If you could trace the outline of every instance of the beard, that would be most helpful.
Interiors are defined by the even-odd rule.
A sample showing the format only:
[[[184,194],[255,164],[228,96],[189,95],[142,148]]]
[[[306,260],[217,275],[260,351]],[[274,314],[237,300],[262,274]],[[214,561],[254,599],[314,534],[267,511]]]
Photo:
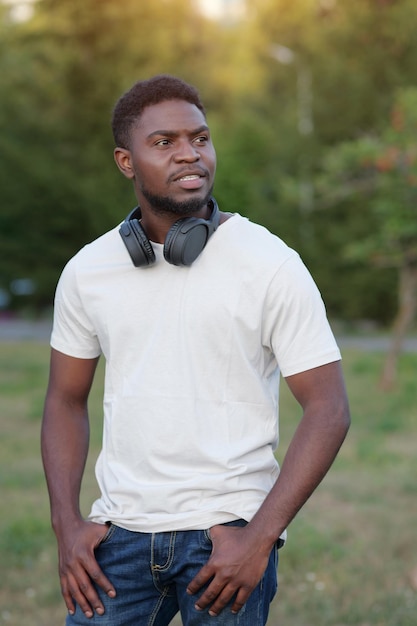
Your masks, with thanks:
[[[166,196],[161,196],[154,194],[142,186],[141,190],[144,196],[149,203],[153,212],[160,215],[161,213],[179,216],[184,216],[196,214],[207,205],[212,195],[213,186],[203,198],[197,196],[183,201],[175,201],[172,197]]]

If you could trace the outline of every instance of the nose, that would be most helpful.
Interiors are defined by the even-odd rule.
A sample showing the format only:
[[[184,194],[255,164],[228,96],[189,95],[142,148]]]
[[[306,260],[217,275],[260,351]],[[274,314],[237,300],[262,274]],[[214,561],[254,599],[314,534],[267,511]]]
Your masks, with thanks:
[[[200,155],[194,144],[187,140],[178,142],[177,150],[175,156],[175,160],[178,162],[194,162],[200,160]]]

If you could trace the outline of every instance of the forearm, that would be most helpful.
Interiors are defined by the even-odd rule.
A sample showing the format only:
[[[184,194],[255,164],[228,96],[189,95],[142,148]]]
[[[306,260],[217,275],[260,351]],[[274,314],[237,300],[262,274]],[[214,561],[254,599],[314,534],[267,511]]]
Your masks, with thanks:
[[[322,417],[319,421],[316,415],[305,414],[289,446],[282,465],[281,471],[276,483],[250,524],[253,533],[258,537],[262,537],[267,551],[272,546],[312,494],[324,477],[332,464],[346,435],[349,425],[349,420],[347,412],[343,410],[338,419]]]
[[[73,521],[81,516],[79,508],[79,498],[81,483],[88,451],[89,441],[89,427],[87,410],[86,406],[78,406],[64,403],[51,396],[46,399],[41,438],[42,456],[50,499],[52,524],[56,531],[62,526]]]
[[[50,498],[52,521],[56,533],[59,528],[81,520],[79,505],[80,488],[89,446],[89,428],[87,403],[98,359],[77,359],[52,349],[49,381],[45,404],[41,437],[42,455]]]
[[[201,611],[210,605],[210,615],[218,615],[234,594],[232,610],[238,612],[241,608],[264,573],[273,545],[320,482],[332,463],[346,434],[349,422],[347,405],[342,401],[339,414],[328,413],[332,418],[326,418],[327,413],[316,412],[317,406],[312,405],[311,412],[307,409],[287,451],[279,478],[255,516],[244,528],[230,528],[219,526],[212,528],[213,552],[208,562],[190,583],[187,590],[191,594],[195,594],[205,583],[209,586],[197,601],[196,605]]]

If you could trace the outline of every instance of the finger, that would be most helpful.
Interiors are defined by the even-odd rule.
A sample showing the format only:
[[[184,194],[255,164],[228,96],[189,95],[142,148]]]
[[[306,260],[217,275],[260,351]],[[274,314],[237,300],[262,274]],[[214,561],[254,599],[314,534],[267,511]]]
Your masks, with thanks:
[[[218,616],[231,601],[236,594],[236,587],[230,584],[224,587],[216,596],[212,598],[210,607],[208,611],[209,615],[213,617]],[[198,603],[200,606],[200,599]]]
[[[188,585],[186,590],[189,595],[193,595],[199,591],[203,586],[207,584],[214,574],[210,567],[206,563],[201,569],[194,578]]]
[[[91,560],[91,565],[85,565],[85,572],[83,572],[79,580],[79,588],[82,595],[84,606],[85,598],[87,602],[86,606],[88,614],[92,608],[97,614],[101,615],[105,613],[105,608],[97,592],[97,585],[106,593],[108,597],[113,598],[116,596],[116,591],[95,560]],[[82,609],[84,607],[80,605]]]
[[[98,614],[104,614],[104,608],[95,591],[87,575],[79,573],[76,577],[71,575],[67,577],[68,592],[73,600],[80,608],[87,618],[92,618],[95,609]]]
[[[246,603],[249,598],[250,594],[252,593],[253,589],[249,589],[241,587],[238,592],[231,608],[231,612],[236,615],[243,607]]]
[[[92,528],[98,528],[99,530],[98,534],[94,542],[93,552],[86,555],[81,559],[81,563],[84,567],[88,575],[94,583],[98,586],[110,597],[115,597],[116,593],[115,588],[103,572],[98,563],[95,556],[95,551],[104,540],[109,532],[109,526],[106,524],[98,524],[92,523]]]
[[[105,592],[109,597],[114,598],[116,595],[116,591],[114,587],[98,565],[96,561],[94,561],[92,566],[86,570],[91,580]]]
[[[69,614],[73,615],[75,612],[75,606],[71,595],[68,589],[67,583],[65,578],[61,577],[61,592]]]
[[[224,589],[224,584],[212,582],[209,586],[197,601],[194,607],[198,610],[204,610],[218,600]]]
[[[105,611],[105,607],[98,595],[96,588],[92,583],[97,581],[103,588],[109,597],[115,597],[116,593],[112,585],[104,575],[96,563],[92,570],[87,571],[87,568],[78,568],[76,572],[68,574],[62,586],[67,607],[70,613],[74,611],[74,601],[78,604],[80,608],[88,618],[93,617],[94,611],[99,615],[103,615]]]

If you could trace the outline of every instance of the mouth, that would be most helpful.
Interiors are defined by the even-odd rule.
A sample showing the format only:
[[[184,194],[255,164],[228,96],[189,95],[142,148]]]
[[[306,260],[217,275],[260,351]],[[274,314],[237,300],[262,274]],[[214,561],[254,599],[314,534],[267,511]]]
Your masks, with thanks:
[[[203,169],[198,171],[193,171],[183,172],[174,177],[174,182],[179,185],[183,189],[190,190],[194,190],[199,189],[204,186],[207,176]]]
[[[196,180],[198,179],[207,177],[208,173],[206,170],[200,167],[194,167],[192,168],[188,167],[178,171],[172,177],[174,181],[192,180]]]
[[[198,174],[190,174],[192,175],[187,175],[180,177],[182,178],[176,179],[179,181],[199,180],[202,176]]]

